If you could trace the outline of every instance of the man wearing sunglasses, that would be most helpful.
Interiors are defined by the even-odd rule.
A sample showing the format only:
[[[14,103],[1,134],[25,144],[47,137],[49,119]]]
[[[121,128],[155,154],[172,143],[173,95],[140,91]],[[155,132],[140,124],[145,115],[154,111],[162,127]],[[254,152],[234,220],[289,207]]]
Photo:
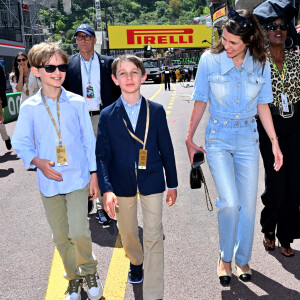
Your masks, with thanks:
[[[69,63],[65,81],[63,85],[67,90],[83,96],[87,103],[95,135],[97,135],[97,130],[101,109],[105,108],[117,100],[121,93],[119,87],[116,86],[112,80],[111,75],[111,65],[113,61],[113,58],[108,56],[98,54],[94,49],[97,40],[93,28],[87,24],[81,24],[76,30],[75,34],[77,46],[80,52],[70,57],[70,61]],[[103,208],[103,200],[101,196],[101,199],[96,199],[97,212],[96,217],[99,221],[99,223],[105,225],[109,224],[111,220]],[[89,200],[89,213],[92,209],[92,202]]]

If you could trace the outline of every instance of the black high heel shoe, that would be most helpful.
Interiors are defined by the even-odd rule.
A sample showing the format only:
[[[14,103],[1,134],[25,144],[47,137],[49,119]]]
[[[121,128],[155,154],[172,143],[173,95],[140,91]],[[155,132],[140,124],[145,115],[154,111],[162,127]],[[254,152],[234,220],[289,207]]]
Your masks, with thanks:
[[[240,280],[243,280],[241,281],[246,282],[251,281],[252,275],[251,269],[250,268],[248,264],[248,270],[246,271],[242,271],[242,270],[239,265],[235,264],[236,270],[237,270],[237,274]]]
[[[219,269],[221,258],[222,257],[219,257],[218,262],[217,273],[220,280],[220,284],[223,285],[229,285],[231,280],[232,272],[227,273],[226,271],[223,271]]]
[[[268,233],[264,233],[264,235],[263,244],[266,251],[273,251],[275,248],[275,232],[274,232],[271,234],[267,232]],[[267,246],[266,242],[265,244],[265,239],[268,239],[272,244],[272,246],[274,241],[274,247]]]

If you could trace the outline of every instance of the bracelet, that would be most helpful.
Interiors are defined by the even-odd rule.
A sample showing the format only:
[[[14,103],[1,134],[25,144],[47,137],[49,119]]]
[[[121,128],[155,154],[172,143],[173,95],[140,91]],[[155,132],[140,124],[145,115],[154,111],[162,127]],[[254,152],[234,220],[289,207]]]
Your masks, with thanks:
[[[275,136],[270,139],[271,141],[278,140],[278,138],[279,137]]]

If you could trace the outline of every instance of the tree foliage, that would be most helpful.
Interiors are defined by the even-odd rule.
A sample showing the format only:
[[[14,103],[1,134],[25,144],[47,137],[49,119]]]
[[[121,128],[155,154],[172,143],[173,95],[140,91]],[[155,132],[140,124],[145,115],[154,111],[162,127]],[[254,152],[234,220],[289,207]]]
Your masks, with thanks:
[[[194,18],[203,15],[209,14],[209,9],[207,6],[207,0],[117,0],[101,0],[102,29],[109,25],[144,25],[157,24],[161,25],[166,24],[191,24]],[[95,9],[93,0],[72,0],[72,13],[68,15],[63,11],[63,1],[59,0],[57,8],[52,8],[45,10],[41,8],[39,15],[42,25],[50,29],[49,37],[56,41],[60,40],[64,43],[71,44],[75,43],[74,33],[77,27],[81,24],[86,23],[90,25],[94,28],[96,27]],[[66,45],[66,49],[71,48]]]

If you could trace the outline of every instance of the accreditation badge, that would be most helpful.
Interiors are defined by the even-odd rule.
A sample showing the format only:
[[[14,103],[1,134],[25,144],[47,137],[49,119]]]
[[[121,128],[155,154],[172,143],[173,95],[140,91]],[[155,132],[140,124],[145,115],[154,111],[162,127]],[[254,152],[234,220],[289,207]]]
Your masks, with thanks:
[[[289,108],[288,104],[287,95],[283,93],[281,93],[281,97],[282,103],[283,112],[289,112]]]
[[[87,98],[91,99],[95,97],[94,95],[94,91],[92,86],[88,86],[86,89],[86,92]]]
[[[139,160],[138,169],[146,169],[147,159],[147,150],[140,149],[139,154]]]
[[[66,146],[56,146],[57,165],[58,166],[66,166],[68,165],[67,158],[66,150]]]

